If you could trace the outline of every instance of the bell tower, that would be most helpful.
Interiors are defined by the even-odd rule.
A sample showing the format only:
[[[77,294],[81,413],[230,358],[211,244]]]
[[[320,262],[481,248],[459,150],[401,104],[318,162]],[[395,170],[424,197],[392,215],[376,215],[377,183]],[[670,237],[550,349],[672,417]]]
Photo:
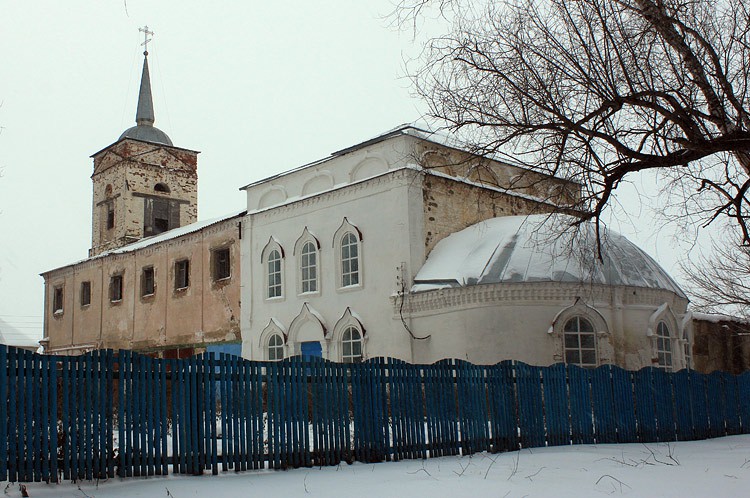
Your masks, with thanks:
[[[93,256],[197,221],[197,156],[199,152],[174,146],[167,134],[154,126],[155,121],[148,63],[147,45],[153,32],[146,27],[139,29],[145,34],[143,67],[136,116],[136,125],[124,131],[117,141],[91,156],[94,162],[93,176],[92,241],[89,256]]]

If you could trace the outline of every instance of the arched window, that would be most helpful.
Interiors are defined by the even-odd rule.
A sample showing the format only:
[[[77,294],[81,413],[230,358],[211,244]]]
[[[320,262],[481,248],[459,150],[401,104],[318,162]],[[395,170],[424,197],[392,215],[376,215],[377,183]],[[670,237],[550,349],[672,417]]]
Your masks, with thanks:
[[[345,287],[359,285],[360,281],[359,274],[359,246],[357,238],[352,232],[346,232],[341,239],[341,287]]]
[[[672,370],[672,351],[671,336],[669,328],[665,321],[660,321],[657,327],[656,339],[657,341],[658,366],[666,370]]]
[[[596,336],[592,323],[587,319],[581,316],[574,316],[566,322],[563,330],[564,336],[564,351],[565,363],[570,364],[574,364],[583,367],[597,367],[597,359]]]
[[[284,347],[283,340],[280,334],[275,334],[270,337],[268,344],[268,360],[273,361],[278,361],[284,359]]]
[[[357,328],[350,326],[343,332],[341,345],[342,349],[342,362],[347,363],[356,363],[361,362],[363,357],[362,352],[362,336],[360,332]]]
[[[317,254],[317,248],[313,242],[306,242],[303,247],[301,253],[300,265],[301,275],[301,293],[317,292],[318,288]]]
[[[267,297],[269,298],[282,297],[282,280],[281,255],[279,251],[274,249],[269,252],[267,259]]]

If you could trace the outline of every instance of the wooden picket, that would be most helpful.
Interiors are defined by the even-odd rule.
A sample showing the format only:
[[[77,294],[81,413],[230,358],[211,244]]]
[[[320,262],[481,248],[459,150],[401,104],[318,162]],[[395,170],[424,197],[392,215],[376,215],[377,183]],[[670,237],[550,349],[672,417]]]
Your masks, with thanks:
[[[489,368],[489,375],[488,379],[489,389],[488,394],[490,413],[490,424],[492,447],[493,452],[518,450],[519,446],[518,429],[519,425],[514,371],[512,362],[506,361]]]
[[[42,356],[0,345],[0,400],[0,474],[0,478],[11,481],[87,480],[111,477],[217,473],[224,471],[330,465],[354,461],[371,462],[514,450],[523,447],[592,443],[682,441],[750,432],[750,372],[736,377],[719,371],[705,376],[688,370],[672,373],[650,367],[633,373],[610,365],[589,369],[560,364],[543,368],[510,361],[483,367],[458,360],[446,360],[430,365],[412,365],[396,359],[375,358],[359,364],[340,364],[317,358],[294,357],[280,362],[251,362],[233,355],[209,353],[180,360],[161,360],[127,351],[97,351],[77,357]]]
[[[593,416],[593,403],[591,393],[591,369],[585,369],[575,365],[567,365],[567,373],[570,403],[571,440],[573,444],[589,444],[595,442],[595,419]]]
[[[543,403],[541,387],[540,367],[531,366],[519,362],[515,367],[519,409],[519,423],[521,443],[522,447],[535,447],[544,446],[545,442],[544,434]]]
[[[541,368],[543,383],[544,410],[547,441],[549,445],[567,445],[571,443],[571,427],[570,422],[569,399],[567,388],[566,364],[557,364],[552,366]]]
[[[673,385],[674,405],[676,428],[676,439],[680,441],[685,441],[695,439],[694,431],[692,403],[691,403],[690,374],[690,370],[682,370],[671,376]]]

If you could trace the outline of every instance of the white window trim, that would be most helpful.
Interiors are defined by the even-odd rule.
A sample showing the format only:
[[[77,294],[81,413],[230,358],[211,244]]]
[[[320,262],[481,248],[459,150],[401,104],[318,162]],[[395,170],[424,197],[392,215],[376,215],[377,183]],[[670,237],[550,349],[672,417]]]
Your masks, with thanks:
[[[285,254],[283,248],[275,238],[271,237],[261,253],[261,265],[263,277],[263,295],[264,301],[282,301],[285,297]],[[278,251],[280,258],[280,280],[281,284],[280,295],[271,297],[269,295],[269,269],[268,264],[270,255],[274,250]]]
[[[301,296],[312,296],[320,294],[322,285],[321,273],[321,246],[319,241],[316,236],[305,227],[302,234],[295,244],[294,253],[296,257],[297,283],[297,294]],[[307,244],[312,244],[315,249],[314,253],[315,259],[315,290],[304,291],[303,273],[302,269],[303,259],[303,250]]]
[[[337,292],[346,292],[359,290],[364,287],[364,269],[363,240],[362,233],[357,226],[353,224],[345,217],[342,223],[335,233],[333,239],[333,246],[335,255],[336,273],[336,286]],[[343,282],[342,239],[348,233],[352,233],[356,241],[358,264],[358,283],[344,286]]]
[[[315,340],[320,341],[322,348],[322,356],[325,360],[329,358],[329,349],[328,345],[330,338],[330,334],[325,321],[320,313],[306,302],[302,306],[300,313],[293,319],[289,327],[289,332],[287,340],[288,352],[290,356],[301,354],[301,343],[299,340],[299,332],[306,323],[312,323],[320,327],[321,336]]]
[[[649,326],[646,333],[650,340],[652,359],[652,366],[675,372],[686,367],[686,362],[681,342],[679,338],[680,330],[677,318],[674,314],[669,304],[665,302],[656,309],[649,318]],[[664,367],[658,363],[658,357],[659,353],[658,344],[658,327],[661,322],[665,322],[670,334],[671,362],[671,367]]]
[[[566,319],[564,323],[562,323],[563,355],[563,359],[566,364],[574,364],[584,368],[595,368],[600,365],[599,356],[598,337],[595,322],[589,319],[589,317],[581,313],[577,313]],[[579,362],[575,363],[568,363],[567,358],[567,353],[569,349],[566,344],[566,335],[568,334],[565,329],[567,324],[573,320],[578,319],[578,330],[573,334],[579,336],[584,335],[592,335],[594,339],[594,344],[593,348],[594,354],[594,364],[583,364],[582,357],[579,357]],[[580,327],[580,320],[585,320],[592,328],[592,332],[581,332]],[[580,355],[584,350],[580,344],[580,338],[577,350]],[[585,350],[589,350],[592,348],[585,348]]]
[[[607,343],[606,339],[609,334],[610,329],[606,320],[596,308],[590,306],[582,301],[577,299],[574,304],[559,311],[553,320],[547,332],[554,339],[555,343],[553,356],[555,362],[560,362],[565,363],[565,347],[564,342],[565,338],[564,329],[566,323],[573,317],[578,316],[585,318],[593,325],[595,333],[596,345],[596,358],[597,366],[612,363],[614,359],[611,357],[612,351],[607,350]]]
[[[270,361],[270,341],[273,336],[280,336],[282,339],[282,352],[283,358],[287,358],[288,346],[287,334],[286,330],[280,322],[274,318],[272,318],[260,334],[258,345],[261,352],[260,356],[263,360]]]
[[[333,332],[328,338],[335,346],[335,351],[330,355],[338,361],[343,361],[343,337],[344,333],[348,328],[352,327],[358,330],[361,336],[361,345],[362,361],[368,360],[367,351],[367,345],[369,336],[360,316],[348,307],[336,323],[334,327]]]
[[[676,350],[675,352],[676,343],[673,332],[666,320],[660,320],[656,327],[654,336],[655,342],[655,350],[657,362],[655,362],[654,366],[668,371],[676,371]],[[660,353],[669,354],[669,363],[661,364],[658,360]],[[666,341],[669,345],[669,351],[667,352],[666,348],[663,349],[659,348],[659,339],[666,339]],[[666,329],[666,336],[660,333],[660,329]]]
[[[363,334],[357,327],[350,325],[345,328],[342,334],[342,338],[339,342],[340,346],[340,361],[344,363],[356,363],[353,361],[347,361],[347,358],[359,358],[358,363],[364,361],[364,345]],[[358,342],[360,351],[358,355],[351,354],[347,357],[345,354],[345,344],[348,342],[351,346]],[[352,331],[360,336],[356,339],[351,338],[347,341],[345,337],[348,331]]]

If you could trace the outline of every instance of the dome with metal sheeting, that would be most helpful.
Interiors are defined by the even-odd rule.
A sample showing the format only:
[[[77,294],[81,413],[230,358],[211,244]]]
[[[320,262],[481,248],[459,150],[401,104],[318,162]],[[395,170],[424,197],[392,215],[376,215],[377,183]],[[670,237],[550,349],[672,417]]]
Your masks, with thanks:
[[[485,220],[448,236],[436,244],[415,278],[412,293],[436,289],[508,282],[564,282],[648,288],[666,290],[685,298],[683,291],[658,263],[641,249],[623,236],[610,230],[603,229],[601,236],[601,258],[598,257],[595,231],[592,223],[585,223],[570,231],[561,234],[556,229],[575,220],[567,216],[533,215],[501,217]]]

